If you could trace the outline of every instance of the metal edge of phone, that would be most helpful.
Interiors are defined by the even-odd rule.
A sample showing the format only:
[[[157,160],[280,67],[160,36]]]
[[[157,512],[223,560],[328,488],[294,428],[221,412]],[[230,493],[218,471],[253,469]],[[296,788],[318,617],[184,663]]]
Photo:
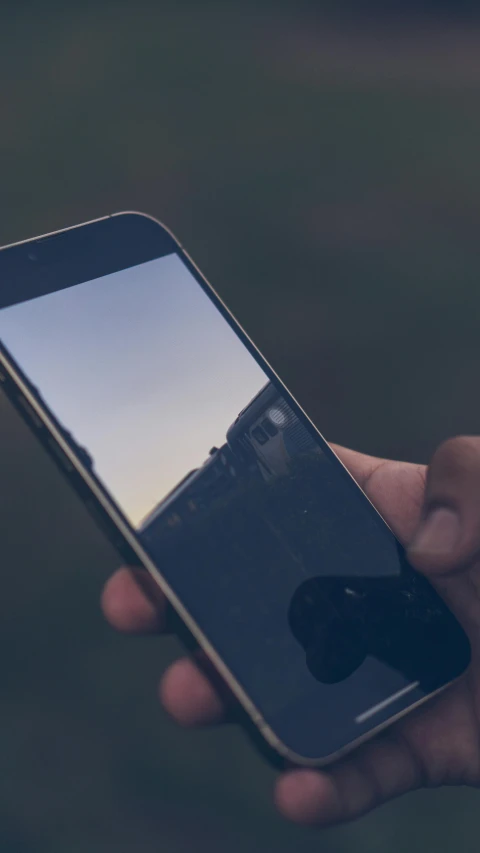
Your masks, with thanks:
[[[268,761],[278,768],[286,765],[323,768],[342,758],[420,706],[428,702],[458,680],[461,675],[432,692],[331,754],[317,758],[307,758],[293,751],[279,739],[237,680],[144,549],[134,531],[116,506],[109,494],[86,467],[66,440],[60,429],[30,390],[4,353],[0,349],[0,385],[23,419],[27,421],[44,447],[70,482],[95,521],[120,554],[130,560],[133,555],[155,580],[173,609],[175,633],[190,651],[194,646],[202,648],[239,703],[241,712],[238,719],[256,747]],[[288,401],[292,401],[302,414],[379,516],[389,526],[300,405],[288,390],[269,363],[264,357],[170,229],[153,216],[137,211],[125,210],[0,247],[0,252],[16,246],[28,244],[119,216],[132,215],[149,219],[168,234],[202,281],[208,292],[214,295],[231,321],[234,328],[241,331],[254,351],[260,364],[266,365],[279,384]],[[88,499],[92,494],[98,504],[94,505]]]

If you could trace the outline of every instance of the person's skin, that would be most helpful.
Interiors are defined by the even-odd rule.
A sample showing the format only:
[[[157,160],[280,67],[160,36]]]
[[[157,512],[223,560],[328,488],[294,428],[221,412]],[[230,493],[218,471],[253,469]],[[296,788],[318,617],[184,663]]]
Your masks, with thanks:
[[[393,798],[420,787],[458,784],[480,786],[480,437],[466,437],[449,440],[438,449],[427,471],[423,466],[377,459],[335,446],[336,452],[400,539],[407,546],[411,563],[429,577],[469,634],[473,655],[469,672],[447,690],[326,771],[295,769],[283,773],[276,783],[275,800],[281,813],[294,821],[325,826],[353,819]],[[160,686],[161,702],[174,719],[184,726],[208,725],[228,720],[229,699],[215,677],[211,683],[191,659],[182,659],[173,664],[163,676]],[[164,631],[165,603],[151,580],[151,596],[141,592],[135,577],[138,570],[121,569],[107,582],[102,599],[104,613],[114,627],[127,633]]]

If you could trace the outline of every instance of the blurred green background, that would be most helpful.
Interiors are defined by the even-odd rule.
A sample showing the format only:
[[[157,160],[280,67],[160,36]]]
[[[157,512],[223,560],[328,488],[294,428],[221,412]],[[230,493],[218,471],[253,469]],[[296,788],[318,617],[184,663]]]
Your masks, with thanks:
[[[0,244],[4,244],[122,209],[144,210],[160,218],[172,228],[330,439],[370,452],[424,461],[441,439],[460,432],[479,433],[480,185],[480,28],[473,3],[319,2],[170,2],[85,2],[75,10],[66,4],[0,3]],[[5,401],[1,401],[0,435],[2,578],[0,609],[0,850],[9,853],[139,853],[191,851],[365,852],[477,851],[479,795],[467,790],[427,792],[408,797],[351,826],[318,834],[286,825],[273,813],[269,795],[274,777],[240,733],[231,729],[197,734],[178,731],[161,712],[156,699],[157,677],[179,650],[173,640],[119,638],[103,623],[98,606],[100,588],[118,560]]]

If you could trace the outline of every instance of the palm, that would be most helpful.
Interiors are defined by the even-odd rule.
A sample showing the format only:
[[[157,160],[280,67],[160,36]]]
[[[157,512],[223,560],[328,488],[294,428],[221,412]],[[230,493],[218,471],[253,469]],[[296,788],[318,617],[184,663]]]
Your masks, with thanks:
[[[480,782],[480,669],[476,663],[475,625],[480,625],[480,597],[474,569],[470,574],[431,580],[450,605],[468,632],[472,641],[474,662],[466,676],[442,694],[334,767],[329,773],[320,775],[298,770],[279,785],[279,800],[291,811],[292,787],[298,773],[298,805],[304,820],[314,819],[326,822],[352,818],[393,797],[423,785],[434,786],[444,784],[476,784]],[[422,504],[425,481],[425,470],[423,466],[372,459],[348,450],[335,448],[342,460],[401,540],[408,543],[417,524]],[[323,813],[319,815],[319,802]]]

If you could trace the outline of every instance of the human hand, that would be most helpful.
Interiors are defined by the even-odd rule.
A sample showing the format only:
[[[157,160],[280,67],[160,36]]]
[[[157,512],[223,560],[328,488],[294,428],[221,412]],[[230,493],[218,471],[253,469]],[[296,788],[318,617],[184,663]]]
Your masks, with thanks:
[[[274,798],[281,813],[294,821],[325,826],[354,819],[389,800],[417,788],[457,784],[479,786],[480,780],[480,437],[466,437],[449,440],[438,449],[428,469],[423,466],[373,458],[335,446],[335,451],[399,538],[407,546],[410,563],[427,576],[463,625],[472,645],[472,663],[467,673],[447,690],[327,770],[293,769],[279,775]],[[169,668],[160,683],[160,698],[165,708],[178,723],[187,726],[208,725],[228,720],[229,699],[227,691],[218,686],[218,679],[210,681],[193,660],[184,657]],[[165,631],[166,603],[153,580],[141,570],[121,568],[108,582],[102,596],[103,613],[117,630],[134,633]]]

